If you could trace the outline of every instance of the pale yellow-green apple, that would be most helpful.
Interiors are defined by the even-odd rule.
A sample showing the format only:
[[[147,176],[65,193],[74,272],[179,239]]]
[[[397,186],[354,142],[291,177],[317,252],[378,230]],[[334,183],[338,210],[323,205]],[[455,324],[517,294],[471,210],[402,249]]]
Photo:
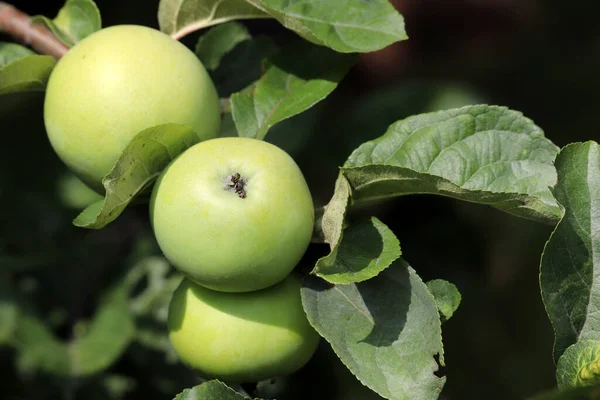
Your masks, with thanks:
[[[165,123],[176,123],[189,126],[196,132],[201,140],[216,137],[220,129],[220,105],[215,87],[199,59],[181,43],[156,30],[141,26],[123,25],[106,28],[92,34],[71,48],[57,64],[50,77],[47,87],[44,108],[44,120],[49,139],[56,152],[66,165],[88,185],[100,193],[104,192],[101,180],[109,172],[123,150],[135,135],[146,128]]]
[[[206,378],[215,378],[230,382],[252,382],[290,374],[303,366],[312,356],[319,342],[319,336],[309,324],[301,303],[300,289],[301,285],[299,278],[292,274],[278,284],[262,290],[243,293],[229,293],[210,290],[185,279],[175,291],[169,307],[168,326],[170,340],[181,361]]]
[[[177,269],[197,283],[214,290],[236,292],[259,290],[279,282],[291,272],[306,250],[311,238],[314,222],[314,212],[312,198],[302,173],[292,158],[280,148],[260,140],[237,137],[228,137],[208,140],[192,146],[176,158],[161,174],[154,187],[150,203],[150,217],[156,238],[163,253]]]

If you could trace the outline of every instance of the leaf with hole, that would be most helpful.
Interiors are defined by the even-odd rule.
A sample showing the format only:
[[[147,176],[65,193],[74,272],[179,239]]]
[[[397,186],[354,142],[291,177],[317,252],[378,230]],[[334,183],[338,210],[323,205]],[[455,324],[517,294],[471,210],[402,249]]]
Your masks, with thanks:
[[[396,400],[427,399],[437,399],[446,379],[435,375],[439,367],[434,357],[438,356],[443,366],[443,350],[441,338],[441,325],[436,304],[433,297],[417,274],[403,260],[399,259],[374,278],[359,283],[332,285],[316,277],[306,277],[302,291],[302,301],[310,323],[331,345],[340,359],[361,382],[384,398]]]

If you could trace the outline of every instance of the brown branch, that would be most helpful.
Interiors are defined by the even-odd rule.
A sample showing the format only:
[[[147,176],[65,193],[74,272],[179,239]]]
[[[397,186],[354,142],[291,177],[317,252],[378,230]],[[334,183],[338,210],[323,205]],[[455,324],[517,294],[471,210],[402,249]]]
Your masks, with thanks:
[[[61,58],[68,50],[69,48],[57,38],[50,30],[43,26],[31,23],[31,18],[26,14],[18,10],[14,7],[4,2],[0,2],[0,32],[4,32],[11,36],[18,41],[33,48],[38,53],[52,56],[57,59]]]

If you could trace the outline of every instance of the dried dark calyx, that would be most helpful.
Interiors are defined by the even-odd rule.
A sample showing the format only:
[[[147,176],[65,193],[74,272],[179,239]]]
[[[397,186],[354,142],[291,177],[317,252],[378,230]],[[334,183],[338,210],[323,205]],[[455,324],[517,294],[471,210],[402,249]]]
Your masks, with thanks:
[[[245,188],[246,183],[242,176],[238,173],[236,171],[236,173],[229,175],[227,179],[227,185],[234,190],[234,191],[241,199],[246,198],[246,193],[244,188]]]

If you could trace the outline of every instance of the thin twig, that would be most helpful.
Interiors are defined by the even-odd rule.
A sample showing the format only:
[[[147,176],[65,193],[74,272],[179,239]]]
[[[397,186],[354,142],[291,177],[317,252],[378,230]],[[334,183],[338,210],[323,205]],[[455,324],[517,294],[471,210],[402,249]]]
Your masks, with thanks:
[[[26,14],[18,10],[14,7],[4,2],[0,2],[0,32],[4,32],[11,36],[18,41],[33,48],[38,53],[52,56],[57,59],[61,58],[68,50],[69,48],[57,38],[50,30],[43,26],[31,23],[31,18]]]

